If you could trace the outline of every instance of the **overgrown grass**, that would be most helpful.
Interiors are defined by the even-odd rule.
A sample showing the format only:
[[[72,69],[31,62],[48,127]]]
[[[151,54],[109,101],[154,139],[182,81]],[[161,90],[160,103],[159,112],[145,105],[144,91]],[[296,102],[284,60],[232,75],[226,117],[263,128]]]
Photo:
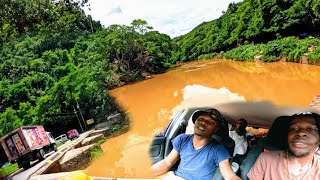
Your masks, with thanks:
[[[101,139],[103,140],[98,140],[100,141],[96,142],[93,149],[90,153],[92,159],[96,159],[100,157],[103,153],[100,147],[101,144],[107,141],[105,139]]]
[[[302,57],[306,56],[309,63],[314,64],[319,64],[320,60],[320,39],[309,36],[308,38],[301,40],[295,37],[288,37],[271,41],[265,44],[248,45],[244,45],[233,49],[224,53],[223,56],[224,58],[237,60],[244,61],[254,61],[254,56],[261,56],[261,61],[266,62],[271,62],[276,61],[280,59],[284,59],[289,62],[299,62]]]
[[[234,59],[242,61],[252,61],[254,60],[254,56],[257,55],[262,52],[262,46],[260,45],[244,45],[226,52],[226,53],[223,54],[223,58],[224,57],[228,59]]]
[[[314,64],[315,64],[319,63],[320,57],[320,46],[319,46],[314,49],[313,50],[310,54],[309,52],[308,58],[308,62]]]
[[[210,54],[206,54],[198,56],[199,61],[200,60],[205,59],[210,59],[218,55],[217,53],[208,53]]]
[[[57,147],[61,146],[66,142],[61,141],[57,143],[56,142]]]
[[[18,170],[19,168],[17,163],[13,163],[15,164],[11,164],[5,167],[1,168],[0,169],[0,174],[5,177],[6,176],[7,176],[14,172]]]

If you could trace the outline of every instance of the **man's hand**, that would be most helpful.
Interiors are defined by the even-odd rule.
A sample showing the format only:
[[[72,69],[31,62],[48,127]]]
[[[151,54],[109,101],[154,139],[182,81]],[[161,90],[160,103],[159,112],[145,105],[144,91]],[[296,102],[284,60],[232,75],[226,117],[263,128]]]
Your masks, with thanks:
[[[151,168],[151,169],[155,176],[161,175],[162,174],[166,172],[178,161],[180,157],[179,153],[175,150],[173,149],[168,156],[164,159],[154,164]]]
[[[230,165],[229,160],[230,159],[228,159],[221,161],[219,164],[219,168],[221,172],[221,173],[225,180],[241,180],[241,178],[236,175],[233,171]]]

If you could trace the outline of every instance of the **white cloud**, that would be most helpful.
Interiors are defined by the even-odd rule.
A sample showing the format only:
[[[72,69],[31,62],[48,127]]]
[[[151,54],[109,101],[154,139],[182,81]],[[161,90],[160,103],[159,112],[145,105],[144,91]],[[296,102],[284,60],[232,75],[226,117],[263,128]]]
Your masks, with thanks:
[[[107,0],[89,0],[91,11],[85,9],[86,13],[92,15],[93,19],[98,20],[106,27],[113,24],[120,24],[129,25],[135,19],[143,19],[147,21],[150,26],[154,27],[154,30],[170,35],[171,37],[175,37],[187,33],[204,21],[210,21],[219,17],[222,15],[222,11],[227,9],[229,3],[242,1],[240,0],[160,0]]]
[[[108,13],[107,12],[107,16],[109,16],[113,14],[122,14],[122,11],[120,7],[118,6],[116,7],[112,7]]]

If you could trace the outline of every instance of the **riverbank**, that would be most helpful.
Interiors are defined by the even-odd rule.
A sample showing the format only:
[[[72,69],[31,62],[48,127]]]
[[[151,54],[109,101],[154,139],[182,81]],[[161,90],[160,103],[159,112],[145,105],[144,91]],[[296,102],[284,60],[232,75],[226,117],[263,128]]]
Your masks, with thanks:
[[[264,44],[246,44],[220,54],[218,55],[224,58],[229,59],[243,61],[248,61],[252,62],[256,61],[267,62],[272,62],[279,61],[301,63],[305,64],[320,65],[320,39],[310,36],[304,39],[300,39],[296,37],[290,36],[285,38],[274,40]]]
[[[283,38],[274,40],[264,43],[257,44],[245,42],[244,44],[225,52],[216,53],[217,52],[200,55],[197,60],[193,60],[181,62],[179,61],[171,65],[172,66],[165,71],[168,72],[177,68],[184,64],[189,62],[201,60],[222,59],[239,61],[254,62],[275,62],[279,61],[286,62],[292,62],[296,63],[316,65],[320,65],[320,38],[310,36],[304,39],[293,36]],[[122,85],[115,88],[125,85],[137,83],[147,79],[153,78],[157,74],[149,74],[143,77]]]

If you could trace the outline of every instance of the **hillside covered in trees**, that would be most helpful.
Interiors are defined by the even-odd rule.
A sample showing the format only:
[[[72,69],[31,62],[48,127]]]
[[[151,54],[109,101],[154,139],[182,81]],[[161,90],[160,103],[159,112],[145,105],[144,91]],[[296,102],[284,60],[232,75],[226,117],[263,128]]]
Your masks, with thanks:
[[[236,53],[230,53],[225,57],[235,59],[242,58],[236,54],[240,52],[242,56],[251,57],[246,60],[253,60],[253,55],[264,55],[264,61],[275,61],[277,56],[283,55],[282,51],[297,51],[300,47],[304,48],[299,52],[295,52],[295,57],[298,58],[304,53],[308,52],[308,47],[298,41],[292,40],[298,37],[313,36],[318,38],[320,34],[320,1],[316,0],[246,0],[236,4],[232,2],[220,18],[209,22],[205,22],[199,25],[189,33],[179,37],[175,38],[175,40],[181,49],[174,53],[174,60],[184,61],[198,59],[211,58],[217,55],[217,53],[224,52],[243,45],[252,49],[248,50],[246,48],[238,49]],[[267,46],[254,46],[257,44],[264,44],[276,39],[280,41],[271,43]],[[308,44],[314,46],[320,45],[318,41]],[[291,35],[293,38],[287,40],[280,40]],[[281,44],[285,41],[290,44],[287,46]],[[314,50],[320,52],[320,46]],[[290,52],[283,52],[286,55]]]
[[[123,111],[106,91],[113,88],[141,79],[146,75],[165,71],[171,65],[170,59],[172,51],[175,47],[169,36],[152,30],[144,20],[136,20],[132,22],[131,26],[115,25],[105,28],[97,21],[92,20],[90,16],[86,16],[81,7],[86,6],[87,1],[71,1],[31,0],[27,1],[21,0],[10,1],[6,0],[0,0],[3,7],[0,12],[0,36],[1,40],[0,61],[0,137],[21,125],[43,124],[46,129],[55,133],[64,133],[71,128],[80,128],[77,118],[86,120],[92,118],[98,123],[105,121],[110,114]],[[124,116],[124,121],[128,118]]]
[[[239,60],[253,61],[255,56],[262,56],[262,61],[275,61],[281,59],[297,62],[305,55],[309,63],[318,64],[320,57],[320,42],[319,38],[320,22],[320,1],[316,0],[245,0],[237,4],[232,3],[219,19],[208,22],[204,22],[185,35],[172,39],[168,35],[160,33],[149,26],[145,20],[138,19],[133,21],[130,26],[122,25],[113,25],[105,27],[85,14],[81,7],[89,6],[88,0],[0,0],[2,5],[0,12],[0,137],[21,125],[42,124],[47,129],[57,134],[64,133],[71,128],[79,128],[77,117],[85,119],[93,118],[96,123],[104,122],[110,114],[123,111],[115,102],[114,98],[109,95],[106,90],[143,79],[152,74],[164,72],[175,63],[199,59],[206,59],[214,57],[222,57]],[[122,118],[127,121],[125,114]]]

